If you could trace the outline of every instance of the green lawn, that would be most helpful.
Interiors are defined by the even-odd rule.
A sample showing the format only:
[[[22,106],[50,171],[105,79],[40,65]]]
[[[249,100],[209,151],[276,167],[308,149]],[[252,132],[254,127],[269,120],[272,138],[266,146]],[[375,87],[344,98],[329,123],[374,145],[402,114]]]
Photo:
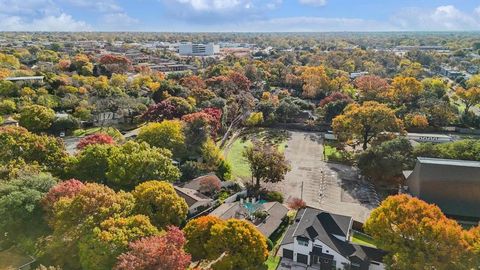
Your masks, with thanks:
[[[247,161],[242,157],[243,150],[252,145],[252,142],[249,140],[236,139],[231,146],[226,159],[232,166],[232,174],[234,177],[238,177],[246,179],[251,177],[251,173]]]
[[[79,129],[74,131],[73,134],[73,135],[78,137],[82,136],[86,136],[91,134],[99,132],[102,128],[100,127],[92,127],[94,128],[84,129]]]
[[[268,268],[268,270],[273,270],[277,269],[278,265],[279,265],[280,261],[281,258],[276,256],[269,256],[268,260],[265,263]]]
[[[22,252],[19,250],[15,248],[10,248],[10,249],[3,251],[0,252],[0,270],[15,270],[19,268],[19,267],[32,261],[31,257],[27,256]]]
[[[355,232],[354,231],[351,238],[351,242],[354,243],[366,246],[372,247],[376,247],[376,246],[373,239],[367,235]]]
[[[283,152],[287,146],[288,137],[288,133],[286,133],[282,130],[270,129],[258,129],[249,132],[249,133],[242,135],[233,142],[230,147],[226,156],[227,161],[232,165],[232,176],[244,179],[250,179],[251,173],[247,161],[243,158],[242,154],[244,150],[252,145],[252,139],[258,139],[262,141],[269,141],[269,142],[277,145],[279,150]]]
[[[334,147],[327,144],[324,144],[325,152],[325,156],[326,160],[338,160],[342,158],[342,154]]]

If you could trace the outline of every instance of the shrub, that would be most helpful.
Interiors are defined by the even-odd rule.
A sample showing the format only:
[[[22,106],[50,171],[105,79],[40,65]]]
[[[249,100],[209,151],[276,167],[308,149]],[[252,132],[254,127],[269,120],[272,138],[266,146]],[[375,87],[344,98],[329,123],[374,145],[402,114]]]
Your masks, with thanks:
[[[268,238],[267,237],[266,244],[267,242],[267,247],[268,251],[269,251],[273,250],[274,246],[274,243]]]
[[[306,202],[299,198],[292,198],[288,203],[289,208],[296,210],[306,207]]]
[[[274,191],[270,191],[272,192],[268,192],[265,196],[266,200],[272,202],[277,201],[275,202],[283,203],[284,199],[282,194],[280,192]]]

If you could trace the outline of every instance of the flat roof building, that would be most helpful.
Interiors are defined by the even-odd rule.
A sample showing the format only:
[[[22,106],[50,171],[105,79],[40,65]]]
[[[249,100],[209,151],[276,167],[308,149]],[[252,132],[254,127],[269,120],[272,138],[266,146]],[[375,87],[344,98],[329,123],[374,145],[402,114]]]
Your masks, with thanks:
[[[199,44],[185,43],[181,43],[183,44],[179,44],[179,54],[182,56],[213,56],[220,53],[220,46],[212,43],[206,44]]]
[[[404,175],[407,181],[408,189],[408,193],[429,203],[433,203],[440,207],[445,214],[460,221],[471,221],[475,222],[480,220],[480,162],[475,161],[429,158],[419,157],[413,171],[405,171]]]

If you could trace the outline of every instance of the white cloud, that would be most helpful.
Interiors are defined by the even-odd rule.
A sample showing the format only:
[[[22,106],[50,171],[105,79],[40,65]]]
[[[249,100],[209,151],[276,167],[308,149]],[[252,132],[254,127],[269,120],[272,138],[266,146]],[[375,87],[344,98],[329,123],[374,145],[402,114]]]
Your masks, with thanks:
[[[392,17],[392,24],[406,30],[480,30],[480,18],[474,14],[464,13],[452,5],[446,5],[444,6],[439,6],[432,10],[427,10],[415,8],[411,8],[403,9]]]
[[[232,9],[241,6],[239,5],[244,5],[246,8],[250,4],[249,1],[239,0],[176,0],[177,2],[191,6],[194,10],[199,11],[220,11]]]
[[[103,15],[102,20],[102,30],[115,31],[122,31],[135,29],[135,28],[140,21],[137,19],[131,17],[127,14],[123,12],[118,12],[120,13],[110,13]]]
[[[88,8],[96,11],[103,12],[119,12],[123,10],[116,2],[115,0],[64,0],[67,2],[78,7],[83,8]]]
[[[479,6],[473,11],[475,12],[477,16],[480,16],[480,6]]]
[[[48,15],[52,14],[59,13],[60,10],[56,4],[51,0],[0,0],[0,14],[9,14],[17,16],[22,15],[32,15],[39,14]]]
[[[2,24],[0,24],[0,30],[5,31],[73,31],[90,31],[92,30],[91,26],[86,23],[82,21],[77,21],[72,18],[72,16],[64,13],[62,13],[57,16],[51,15],[36,19],[28,20],[19,16],[10,16],[0,15],[0,21],[2,21]]]
[[[328,0],[299,0],[299,4],[300,3],[304,5],[323,6],[326,5],[327,1]]]

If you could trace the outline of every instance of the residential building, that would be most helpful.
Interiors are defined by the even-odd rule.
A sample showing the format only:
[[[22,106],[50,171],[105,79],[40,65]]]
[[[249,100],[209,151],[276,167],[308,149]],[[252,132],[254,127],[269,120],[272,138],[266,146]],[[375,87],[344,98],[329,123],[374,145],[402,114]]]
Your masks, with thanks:
[[[0,126],[19,126],[19,122],[11,117],[9,117],[3,121],[4,122],[0,124]]]
[[[372,270],[379,270],[385,268],[381,258],[385,255],[384,251],[371,247],[352,243],[350,240],[353,231],[352,227],[353,221],[352,217],[334,214],[315,208],[308,207],[298,211],[294,222],[288,229],[279,249],[282,258],[281,267],[296,269],[305,269],[308,265],[309,269],[349,269]]]
[[[174,188],[177,194],[185,200],[188,206],[189,210],[189,214],[192,215],[196,214],[208,208],[213,205],[213,199],[210,198],[201,193],[196,190],[193,189],[174,186]]]
[[[288,212],[288,208],[278,202],[245,202],[243,200],[231,203],[225,203],[221,205],[209,214],[224,220],[233,218],[240,219],[245,219],[253,223],[264,236],[268,238],[273,234],[283,221]],[[264,213],[265,217],[256,217],[256,213]]]
[[[179,54],[182,56],[214,56],[214,55],[219,53],[220,49],[219,45],[216,45],[212,43],[206,44],[181,43],[183,44],[179,44]]]
[[[418,157],[415,167],[413,171],[404,171],[404,175],[406,179],[407,185],[406,189],[408,193],[429,203],[437,204],[446,215],[456,219],[463,223],[477,223],[480,219],[480,162],[476,161],[444,159]]]

